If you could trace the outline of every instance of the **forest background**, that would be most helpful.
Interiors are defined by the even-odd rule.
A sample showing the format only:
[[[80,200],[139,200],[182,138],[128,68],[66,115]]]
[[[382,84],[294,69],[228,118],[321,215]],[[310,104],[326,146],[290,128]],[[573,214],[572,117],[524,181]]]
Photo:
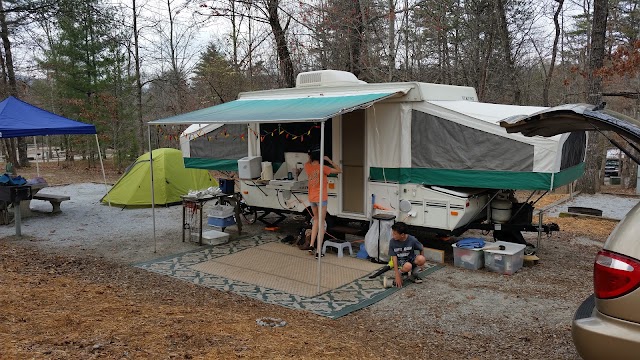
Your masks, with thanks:
[[[637,119],[640,111],[640,0],[254,0],[0,0],[0,99],[11,95],[63,116],[96,125],[101,144],[113,157],[115,167],[122,169],[148,149],[146,122],[234,100],[239,92],[294,86],[298,72],[325,69],[347,70],[366,82],[416,81],[469,86],[476,88],[480,101],[520,105],[549,106],[580,102],[599,104]],[[95,167],[98,151],[93,140],[78,136],[55,136],[35,139],[47,160],[60,150],[69,162],[79,155]],[[597,191],[602,179],[608,141],[600,135],[590,137],[585,174],[579,185],[587,192]],[[15,167],[29,166],[27,146],[31,139],[2,139],[2,152]],[[182,126],[153,127],[152,147],[178,147]],[[629,162],[622,169],[626,187],[635,187],[637,167]]]

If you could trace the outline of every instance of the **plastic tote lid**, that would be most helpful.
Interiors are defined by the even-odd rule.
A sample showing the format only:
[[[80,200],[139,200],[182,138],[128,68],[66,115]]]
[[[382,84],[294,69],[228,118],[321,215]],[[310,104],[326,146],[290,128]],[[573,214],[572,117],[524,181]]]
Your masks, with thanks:
[[[482,248],[486,245],[485,244],[484,240],[480,238],[465,238],[456,242],[456,247],[460,248],[471,249],[478,248]]]

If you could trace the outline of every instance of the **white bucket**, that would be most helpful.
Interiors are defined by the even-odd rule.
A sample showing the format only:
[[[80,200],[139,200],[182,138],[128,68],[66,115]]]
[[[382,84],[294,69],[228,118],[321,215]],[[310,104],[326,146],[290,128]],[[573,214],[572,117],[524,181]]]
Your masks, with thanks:
[[[273,180],[273,170],[272,163],[270,162],[262,162],[262,166],[261,179],[266,180]]]

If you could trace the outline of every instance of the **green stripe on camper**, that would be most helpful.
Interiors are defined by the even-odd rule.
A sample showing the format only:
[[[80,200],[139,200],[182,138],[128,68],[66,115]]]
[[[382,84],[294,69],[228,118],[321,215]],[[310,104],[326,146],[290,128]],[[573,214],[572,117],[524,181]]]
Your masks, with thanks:
[[[584,163],[564,170],[552,176],[551,173],[520,172],[498,171],[435,169],[415,168],[380,168],[374,167],[370,168],[370,179],[374,181],[389,181],[403,183],[416,183],[434,185],[502,189],[539,190],[549,190],[552,182],[554,188],[564,185],[580,177],[584,170]]]
[[[236,159],[222,159],[200,158],[184,158],[184,164],[185,168],[192,168],[213,170],[228,171],[237,171],[238,169],[237,162],[239,161]]]
[[[576,180],[581,177],[584,173],[585,166],[584,162],[577,165],[563,170],[555,174],[554,179],[554,189],[559,187],[570,183],[571,182]]]

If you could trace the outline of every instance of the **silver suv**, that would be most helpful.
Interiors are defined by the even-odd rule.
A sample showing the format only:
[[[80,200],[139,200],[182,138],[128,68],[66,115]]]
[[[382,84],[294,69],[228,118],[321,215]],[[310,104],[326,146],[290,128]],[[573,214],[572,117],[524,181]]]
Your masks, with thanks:
[[[605,176],[619,176],[620,171],[619,170],[619,160],[617,159],[607,159],[605,163],[605,168],[604,170]]]
[[[626,216],[613,231],[595,258],[594,269],[594,294],[587,298],[577,310],[572,325],[573,340],[578,353],[585,359],[640,359],[640,238],[640,202]],[[508,118],[499,123],[510,132],[520,132],[528,136],[553,136],[564,132],[581,131],[614,131],[635,145],[640,147],[640,121],[608,110],[595,110],[593,105],[581,104],[572,104],[548,109],[533,115]],[[624,152],[637,162],[629,153]]]

